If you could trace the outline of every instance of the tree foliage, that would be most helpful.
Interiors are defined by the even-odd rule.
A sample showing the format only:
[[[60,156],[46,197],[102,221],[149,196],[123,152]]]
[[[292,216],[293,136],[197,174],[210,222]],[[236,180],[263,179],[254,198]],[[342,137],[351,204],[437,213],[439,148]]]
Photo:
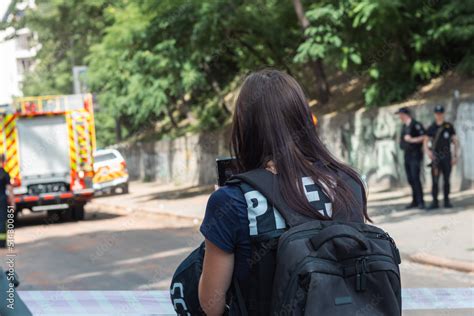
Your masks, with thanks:
[[[26,25],[37,32],[42,46],[38,67],[25,81],[25,94],[69,93],[72,87],[71,70],[72,65],[86,64],[89,68],[90,88],[97,94],[101,112],[98,116],[98,134],[103,144],[114,142],[113,130],[126,137],[137,133],[145,127],[154,127],[158,123],[163,132],[190,128],[213,129],[220,127],[228,118],[231,110],[226,96],[237,88],[242,77],[248,72],[270,66],[288,71],[302,82],[311,98],[317,96],[315,73],[307,69],[317,61],[321,61],[333,71],[341,71],[355,77],[367,78],[364,93],[366,106],[378,106],[403,99],[419,85],[448,70],[455,69],[472,76],[474,71],[474,2],[469,0],[411,0],[335,0],[301,1],[309,24],[303,34],[291,0],[162,0],[158,1],[134,0],[37,0],[38,9],[27,12],[25,17]]]
[[[103,14],[105,8],[115,1],[112,0],[36,0],[36,9],[27,11],[25,17],[16,21],[14,26],[18,28],[26,26],[38,33],[38,41],[42,47],[38,56],[39,61],[34,72],[27,77],[22,92],[27,95],[39,95],[71,93],[73,89],[72,72],[72,67],[76,65],[83,65],[85,56],[89,55],[89,47],[101,39],[101,34],[108,23]]]
[[[415,0],[411,1],[395,0],[322,0],[310,6],[307,15],[312,24],[307,30],[307,40],[299,46],[295,61],[299,62],[308,58],[322,57],[327,63],[335,63],[342,71],[349,71],[361,76],[367,76],[371,79],[365,90],[365,101],[368,106],[381,105],[400,100],[414,90],[416,86],[450,69],[456,68],[470,75],[473,71],[474,9],[474,2],[469,0],[435,1]]]

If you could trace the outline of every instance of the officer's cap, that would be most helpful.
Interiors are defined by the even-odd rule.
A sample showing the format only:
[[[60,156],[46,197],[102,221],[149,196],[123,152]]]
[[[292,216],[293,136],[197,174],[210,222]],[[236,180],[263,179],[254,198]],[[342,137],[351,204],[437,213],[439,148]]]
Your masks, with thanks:
[[[441,105],[437,105],[434,109],[434,113],[444,113],[445,111],[444,107]]]
[[[403,113],[409,115],[411,115],[410,110],[406,107],[402,107],[400,108],[399,108],[397,112],[394,113],[397,114]]]

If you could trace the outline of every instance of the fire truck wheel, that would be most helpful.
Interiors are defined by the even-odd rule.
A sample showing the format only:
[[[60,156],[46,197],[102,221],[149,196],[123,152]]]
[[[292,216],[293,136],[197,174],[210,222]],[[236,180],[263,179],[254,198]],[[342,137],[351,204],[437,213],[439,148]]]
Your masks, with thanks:
[[[62,215],[60,210],[52,210],[54,211],[49,211],[47,215],[48,217],[48,222],[51,223],[59,223],[62,219]]]
[[[61,223],[62,222],[67,222],[71,221],[73,217],[72,210],[73,209],[63,209],[65,210],[61,210],[59,214]]]
[[[80,205],[75,205],[71,207],[72,215],[73,215],[73,219],[77,221],[84,220],[85,215],[84,204],[78,204]]]

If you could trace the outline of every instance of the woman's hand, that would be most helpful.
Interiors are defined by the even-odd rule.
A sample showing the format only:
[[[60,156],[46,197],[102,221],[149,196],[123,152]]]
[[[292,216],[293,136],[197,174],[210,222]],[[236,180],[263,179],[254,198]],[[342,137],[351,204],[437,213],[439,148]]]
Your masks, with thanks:
[[[226,294],[231,284],[234,266],[234,254],[225,252],[206,239],[205,242],[205,253],[202,273],[199,284],[199,299],[201,307],[207,316],[221,315],[225,312]]]

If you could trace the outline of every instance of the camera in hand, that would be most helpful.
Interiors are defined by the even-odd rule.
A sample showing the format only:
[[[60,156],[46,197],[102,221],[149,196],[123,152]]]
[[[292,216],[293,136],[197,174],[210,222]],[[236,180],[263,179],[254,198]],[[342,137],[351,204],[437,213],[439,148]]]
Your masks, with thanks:
[[[223,158],[217,158],[216,160],[217,168],[217,172],[218,186],[224,186],[226,181],[234,174],[238,173],[237,168],[237,162],[236,158],[230,157],[227,157]]]

